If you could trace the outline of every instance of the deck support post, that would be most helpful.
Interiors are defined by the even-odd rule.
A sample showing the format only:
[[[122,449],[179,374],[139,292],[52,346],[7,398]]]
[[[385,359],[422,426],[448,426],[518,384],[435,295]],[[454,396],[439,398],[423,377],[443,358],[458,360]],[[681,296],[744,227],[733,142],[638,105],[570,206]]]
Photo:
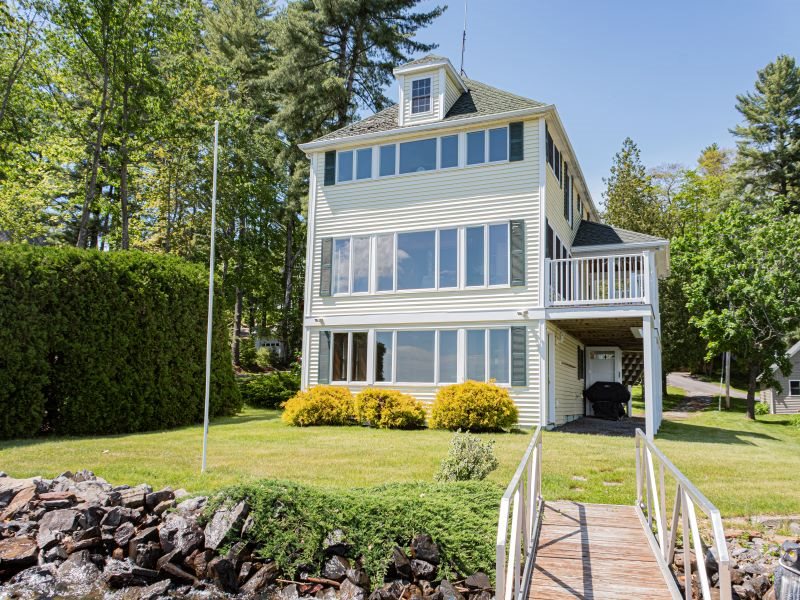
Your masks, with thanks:
[[[644,316],[642,329],[643,335],[643,358],[644,362],[643,383],[644,388],[643,393],[645,412],[646,435],[651,441],[654,437],[657,429],[656,415],[657,389],[656,376],[656,355],[657,353],[655,335],[652,316]]]

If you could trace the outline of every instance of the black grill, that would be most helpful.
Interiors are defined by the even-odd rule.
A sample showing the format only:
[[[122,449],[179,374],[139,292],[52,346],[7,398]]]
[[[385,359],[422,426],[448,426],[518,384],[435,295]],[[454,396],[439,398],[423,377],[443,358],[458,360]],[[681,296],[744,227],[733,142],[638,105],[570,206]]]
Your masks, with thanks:
[[[626,407],[630,398],[630,394],[626,386],[618,382],[597,382],[584,391],[584,397],[591,405],[593,410],[594,416],[605,419],[612,420],[618,420],[626,416]]]

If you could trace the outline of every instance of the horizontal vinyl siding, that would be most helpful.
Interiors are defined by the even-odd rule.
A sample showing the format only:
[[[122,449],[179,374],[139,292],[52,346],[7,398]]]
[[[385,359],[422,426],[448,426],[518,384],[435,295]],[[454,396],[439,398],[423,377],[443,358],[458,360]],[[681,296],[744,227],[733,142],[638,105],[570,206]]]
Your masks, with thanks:
[[[520,425],[527,427],[538,425],[540,417],[540,349],[541,345],[538,335],[538,321],[528,321],[527,326],[527,386],[508,388],[518,410]],[[389,383],[378,383],[370,385],[363,382],[346,386],[355,394],[367,387],[380,387],[399,390],[425,402],[428,409],[434,400],[439,386],[433,385],[397,385]],[[324,328],[310,327],[305,329],[309,337],[309,349],[308,356],[304,358],[304,364],[308,369],[308,381],[310,386],[318,385],[318,366],[319,330]],[[487,327],[520,326],[519,322],[508,323],[486,322],[455,323],[449,322],[448,327]],[[375,329],[405,329],[388,322],[375,327]],[[340,328],[344,331],[350,328]]]
[[[446,76],[445,99],[445,106],[444,111],[445,115],[461,95],[462,91],[463,91],[459,84],[452,79],[449,75]]]
[[[562,336],[561,330],[549,324],[548,328],[555,334],[555,384],[556,406],[556,424],[560,425],[566,422],[584,414],[584,404],[582,396],[584,388],[584,380],[577,377],[577,350],[580,345],[576,339],[567,334],[563,333],[563,340],[559,341]]]
[[[404,114],[404,125],[409,125],[438,119],[440,85],[439,76],[439,67],[429,72],[412,75],[406,75],[404,79],[404,104],[403,108]],[[411,114],[412,92],[412,81],[429,77],[431,80],[431,112]]]
[[[317,185],[315,206],[313,259],[310,266],[311,292],[308,313],[314,317],[345,315],[407,313],[448,310],[515,310],[538,305],[537,289],[539,256],[539,184],[538,121],[525,122],[524,161],[485,165],[405,175],[333,186]],[[526,232],[526,286],[490,289],[408,292],[374,295],[321,297],[319,293],[321,238],[480,224],[523,218]],[[317,181],[323,182],[324,160],[317,159]],[[447,132],[469,131],[475,128],[464,128]],[[486,127],[505,124],[500,121]]]
[[[564,188],[559,182],[545,157],[546,189],[546,217],[563,244],[570,250],[574,236],[580,224],[580,217],[577,212],[577,198],[576,193],[580,191],[578,184],[577,171],[574,161],[566,157],[567,166],[575,182],[572,201],[573,205],[573,225],[571,229],[568,221],[564,216]],[[554,128],[550,126],[549,130],[556,146],[562,154],[563,159],[566,155],[567,145],[554,133]],[[580,192],[583,199],[587,196],[584,192]]]
[[[789,414],[800,413],[800,397],[796,396],[780,396],[775,400],[774,407],[774,414]]]
[[[784,376],[780,370],[775,371],[775,377],[781,386],[782,390],[779,394],[776,389],[770,389],[773,403],[772,410],[774,414],[791,414],[800,412],[800,397],[790,395],[789,380],[800,380],[800,352],[790,358],[792,370],[789,376]]]

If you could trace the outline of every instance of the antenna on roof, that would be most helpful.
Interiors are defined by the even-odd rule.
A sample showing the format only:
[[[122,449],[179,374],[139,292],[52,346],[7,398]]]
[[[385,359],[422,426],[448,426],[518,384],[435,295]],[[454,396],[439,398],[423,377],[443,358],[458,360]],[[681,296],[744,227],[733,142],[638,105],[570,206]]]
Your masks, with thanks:
[[[464,19],[464,24],[462,38],[461,56],[460,75],[462,76],[466,76],[466,73],[464,69],[464,60],[466,39],[467,19],[467,4],[468,0],[465,0]]]

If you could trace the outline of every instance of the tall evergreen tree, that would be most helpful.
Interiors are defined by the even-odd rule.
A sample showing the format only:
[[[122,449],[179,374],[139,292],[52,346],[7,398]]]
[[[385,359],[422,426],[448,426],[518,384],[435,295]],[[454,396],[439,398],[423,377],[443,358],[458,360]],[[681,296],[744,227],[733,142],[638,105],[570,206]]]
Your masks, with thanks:
[[[605,202],[605,220],[611,225],[652,235],[664,235],[664,221],[659,200],[651,179],[641,161],[639,148],[631,138],[627,137],[623,142],[621,150],[615,155],[609,177],[605,179],[606,189],[603,194]]]
[[[732,133],[738,138],[738,154],[736,165],[744,190],[761,203],[777,196],[787,199],[787,210],[800,213],[800,69],[792,57],[782,55],[759,72],[754,91],[737,96],[737,109],[744,118],[744,122],[733,129]]]

